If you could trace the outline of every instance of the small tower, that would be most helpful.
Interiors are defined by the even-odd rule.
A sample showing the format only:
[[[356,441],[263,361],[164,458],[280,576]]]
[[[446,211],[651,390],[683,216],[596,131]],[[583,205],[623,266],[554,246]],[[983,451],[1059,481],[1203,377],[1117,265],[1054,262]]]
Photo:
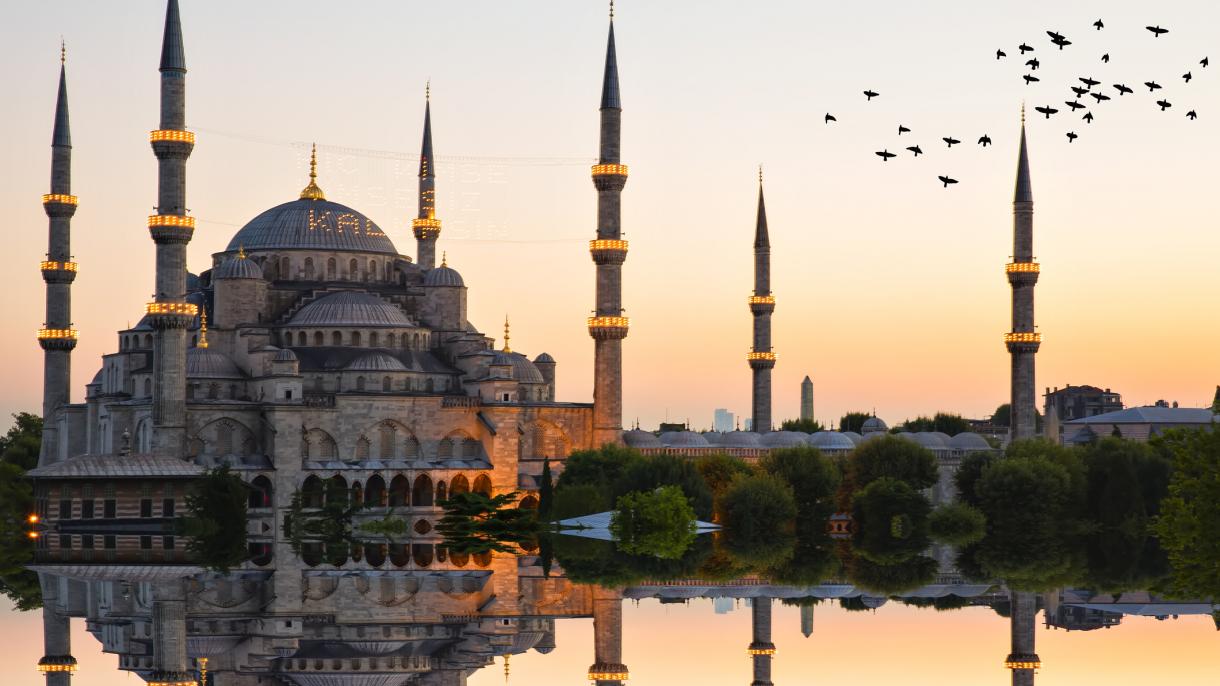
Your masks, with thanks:
[[[750,686],[772,686],[771,673],[771,662],[776,650],[771,638],[772,604],[772,598],[759,597],[752,599],[752,641],[749,646],[748,651],[753,663],[753,680]]]
[[[1037,597],[1035,593],[1011,591],[1010,596],[1010,619],[1011,651],[1005,661],[1005,665],[1012,673],[1012,686],[1035,686],[1035,671],[1041,667],[1041,661],[1035,650],[1035,621]]]
[[[48,218],[48,252],[40,267],[46,287],[46,310],[44,327],[38,331],[38,341],[44,352],[44,381],[42,414],[44,421],[39,466],[57,461],[60,451],[58,431],[53,416],[58,407],[70,402],[71,354],[77,343],[78,332],[71,327],[71,286],[77,274],[77,265],[72,259],[70,244],[70,225],[77,206],[77,197],[71,194],[71,143],[66,78],[66,51],[61,45],[61,63],[52,139],[50,192],[41,198]]]
[[[622,341],[627,336],[629,323],[623,312],[621,291],[623,266],[629,244],[621,237],[621,194],[627,179],[628,167],[620,162],[621,107],[613,22],[612,6],[600,108],[600,147],[598,163],[592,167],[593,181],[598,194],[598,214],[597,237],[590,242],[590,251],[597,268],[595,314],[587,319],[588,330],[595,343],[593,446],[622,443]]]
[[[441,231],[441,224],[435,213],[435,169],[430,118],[430,82],[426,88],[425,117],[420,159],[419,178],[418,216],[412,223],[414,235],[417,240],[417,260],[420,267],[425,270],[434,269],[436,244]]]
[[[814,417],[814,406],[813,383],[809,376],[805,376],[801,384],[800,407],[800,417],[802,421],[813,421]]]
[[[775,300],[770,287],[770,247],[762,181],[762,173],[760,167],[758,201],[754,247],[754,293],[749,299],[749,305],[753,318],[753,347],[747,358],[753,375],[752,394],[752,430],[759,433],[772,431],[771,392],[771,373],[777,359],[771,345],[771,316],[775,307]]]
[[[153,368],[153,452],[159,455],[181,458],[185,453],[186,420],[185,397],[185,372],[187,329],[198,315],[197,306],[186,301],[186,248],[193,235],[195,219],[186,215],[186,163],[193,149],[195,135],[185,129],[185,83],[186,69],[178,0],[167,0],[161,59],[160,127],[150,133],[150,142],[159,164],[157,213],[149,217],[148,226],[156,248],[155,301],[147,305],[146,313],[154,332]]]
[[[1022,109],[1021,133],[1017,174],[1014,199],[1014,236],[1013,261],[1006,266],[1007,277],[1012,290],[1012,330],[1005,335],[1006,346],[1011,356],[1011,406],[1010,439],[1017,440],[1035,437],[1036,423],[1035,390],[1035,356],[1041,344],[1041,334],[1035,331],[1034,314],[1034,288],[1039,276],[1040,266],[1034,261],[1032,249],[1034,207],[1027,151],[1024,114]]]

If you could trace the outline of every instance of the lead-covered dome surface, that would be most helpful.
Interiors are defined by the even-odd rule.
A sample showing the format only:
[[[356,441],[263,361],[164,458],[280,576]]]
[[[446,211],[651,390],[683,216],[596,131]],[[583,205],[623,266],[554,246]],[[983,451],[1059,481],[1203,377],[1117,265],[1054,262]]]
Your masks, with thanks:
[[[363,292],[339,292],[326,295],[306,305],[288,321],[288,326],[372,326],[411,327],[415,324],[396,306],[372,294]]]
[[[186,374],[188,378],[239,379],[245,377],[234,361],[227,356],[211,349],[195,347],[188,349],[186,357]]]
[[[260,266],[251,260],[243,256],[237,256],[228,258],[213,271],[212,279],[263,279],[263,272]]]
[[[623,433],[623,438],[626,445],[633,448],[643,448],[662,447],[662,444],[655,434],[645,431],[637,429],[632,429]]]
[[[385,352],[375,351],[370,351],[359,356],[344,367],[344,371],[408,371],[407,367],[399,360]]]
[[[459,272],[451,268],[444,264],[442,266],[429,270],[425,275],[423,282],[424,286],[435,287],[464,287],[464,282]]]
[[[235,251],[243,247],[246,251],[296,249],[349,251],[398,255],[397,250],[386,234],[373,222],[358,211],[341,204],[324,200],[298,199],[269,209],[255,217],[233,236],[225,251]]]

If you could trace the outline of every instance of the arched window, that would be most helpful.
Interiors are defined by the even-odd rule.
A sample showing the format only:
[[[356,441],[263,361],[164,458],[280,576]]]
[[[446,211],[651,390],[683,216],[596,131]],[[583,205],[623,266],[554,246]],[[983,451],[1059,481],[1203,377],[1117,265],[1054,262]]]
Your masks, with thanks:
[[[376,280],[378,273],[378,265],[376,260],[370,260],[368,266],[368,276],[369,280]]]
[[[335,258],[332,257],[327,259],[327,269],[326,274],[328,280],[334,280],[336,276],[337,267],[337,263]]]
[[[396,431],[394,425],[386,423],[382,425],[379,432],[380,444],[380,459],[385,460],[395,459],[396,455]]]
[[[481,443],[474,438],[465,438],[462,444],[462,451],[463,457],[469,458],[478,456],[480,452]]]
[[[417,567],[427,567],[431,565],[434,557],[433,546],[429,544],[412,544],[412,557],[414,562]]]
[[[347,482],[341,475],[336,475],[327,480],[325,487],[325,498],[326,502],[343,504],[347,503],[349,496]]]
[[[351,346],[358,346],[362,345],[362,337],[361,332],[357,331],[353,331],[351,335]]]
[[[396,567],[402,567],[407,565],[409,561],[409,548],[407,544],[389,544],[389,555],[391,564]]]
[[[535,510],[539,507],[539,500],[535,495],[531,494],[521,500],[519,506],[520,509]]]
[[[290,264],[289,257],[282,257],[280,260],[279,279],[291,279]]]
[[[451,480],[450,487],[450,496],[462,493],[466,493],[470,491],[469,481],[465,475],[460,474]]]
[[[414,436],[408,436],[404,443],[404,456],[408,458],[415,458],[419,456],[419,443]]]
[[[298,335],[298,345],[304,347],[307,343],[307,337],[306,333],[302,331]]]
[[[454,566],[459,568],[464,567],[469,563],[469,554],[456,552],[451,552],[449,556],[450,561]]]
[[[445,480],[440,480],[437,485],[436,496],[436,500],[438,504],[448,499],[447,487]]]
[[[379,475],[373,475],[367,480],[365,498],[370,507],[384,507],[387,503],[387,494],[384,479]]]
[[[351,501],[353,505],[359,506],[363,505],[363,490],[360,482],[356,481],[351,485]]]
[[[385,347],[390,348],[395,347],[396,339],[396,335],[392,332],[386,333],[386,338]]]
[[[409,487],[409,483],[405,476],[400,474],[391,479],[389,497],[389,507],[401,507],[409,504],[408,493]]]
[[[311,475],[305,479],[301,489],[302,501],[303,506],[309,508],[318,508],[322,507],[323,489],[322,480],[315,475]]]
[[[485,551],[476,553],[472,556],[475,564],[479,567],[485,568],[490,565],[492,560],[491,553]]]
[[[306,257],[304,263],[304,274],[306,280],[313,280],[315,275],[314,266],[312,257]]]
[[[421,474],[416,478],[412,492],[412,504],[417,507],[429,507],[433,505],[433,484],[431,479],[425,474]]]
[[[365,377],[359,375],[356,380],[356,391],[365,391]]]
[[[383,377],[382,384],[382,392],[390,392],[392,389],[392,382],[390,376],[385,376],[387,377]]]
[[[387,548],[386,544],[380,544],[367,547],[366,552],[366,558],[368,565],[375,568],[381,566],[385,563],[387,552]]]
[[[342,346],[342,336],[341,332],[337,331],[333,331],[331,337],[333,346]]]
[[[356,441],[355,458],[358,461],[365,461],[369,459],[370,449],[370,443],[368,439],[362,436]]]
[[[218,454],[224,456],[230,455],[235,451],[233,450],[234,444],[234,428],[229,422],[222,422],[217,428],[216,432],[217,442],[217,450]]]
[[[420,334],[416,333],[413,337],[412,349],[416,350],[420,350],[420,343],[421,339]]]
[[[262,508],[271,507],[272,503],[272,483],[265,475],[258,475],[250,483],[251,489],[249,493],[249,499],[248,506],[251,508]]]
[[[358,261],[354,258],[352,258],[349,263],[349,278],[352,280],[358,280]]]
[[[492,492],[492,485],[489,477],[485,474],[481,474],[475,478],[472,491],[491,498]]]
[[[371,332],[369,336],[369,347],[379,347],[379,336],[378,332]]]
[[[322,332],[318,331],[314,333],[314,346],[324,346],[324,335]]]
[[[144,386],[144,396],[152,396],[152,383],[151,379],[145,379],[143,386]]]
[[[438,458],[445,459],[453,457],[453,440],[449,438],[444,438],[438,443],[437,454]]]
[[[153,346],[153,338],[151,334],[146,334],[144,337],[144,347],[151,349]]]

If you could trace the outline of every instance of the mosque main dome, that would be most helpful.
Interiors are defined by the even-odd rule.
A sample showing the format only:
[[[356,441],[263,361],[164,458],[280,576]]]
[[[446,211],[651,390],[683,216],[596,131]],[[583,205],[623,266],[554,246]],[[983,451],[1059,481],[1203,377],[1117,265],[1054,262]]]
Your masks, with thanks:
[[[374,222],[358,211],[344,205],[323,199],[301,198],[266,210],[250,221],[233,236],[225,251],[245,250],[250,251],[297,249],[329,251],[346,251],[395,255],[399,253],[389,238]]]

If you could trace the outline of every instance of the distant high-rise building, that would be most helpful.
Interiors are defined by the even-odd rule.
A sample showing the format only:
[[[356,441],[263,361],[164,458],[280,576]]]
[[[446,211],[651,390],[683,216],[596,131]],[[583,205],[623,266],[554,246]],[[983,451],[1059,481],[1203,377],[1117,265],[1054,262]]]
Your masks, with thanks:
[[[718,432],[730,432],[734,430],[735,414],[723,408],[717,408],[714,412],[714,420],[713,422],[714,430]]]
[[[800,419],[804,421],[812,421],[814,417],[813,382],[809,376],[805,376],[801,384],[800,409]]]
[[[753,419],[748,417],[743,420],[743,430],[747,432],[753,431]]]

